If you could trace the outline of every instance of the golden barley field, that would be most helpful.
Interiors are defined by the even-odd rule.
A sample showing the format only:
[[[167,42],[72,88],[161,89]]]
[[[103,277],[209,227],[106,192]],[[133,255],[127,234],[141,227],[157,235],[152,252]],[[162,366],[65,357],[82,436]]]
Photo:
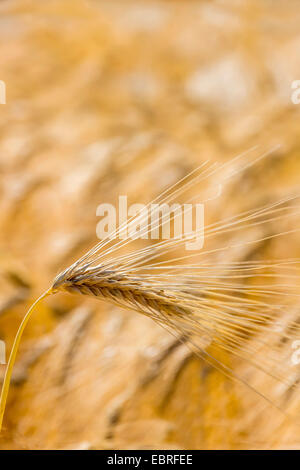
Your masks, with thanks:
[[[212,200],[204,215],[208,222],[300,192],[300,105],[292,102],[293,82],[300,79],[300,4],[296,1],[247,0],[210,1],[182,0],[48,0],[7,0],[0,3],[0,78],[6,85],[6,104],[0,104],[0,340],[5,342],[8,356],[18,327],[27,309],[51,284],[54,277],[96,243],[97,208],[100,203],[116,204],[119,195],[127,195],[131,203],[147,203],[207,160],[223,164],[256,145],[258,154],[275,148],[266,159],[240,173],[221,196]],[[297,418],[293,421],[263,397],[273,386],[269,379],[259,373],[252,377],[246,362],[237,363],[236,368],[260,390],[261,395],[213,367],[149,318],[109,303],[77,295],[58,293],[38,305],[24,334],[14,370],[0,442],[0,449],[300,449],[300,390],[277,384],[276,392],[287,411]],[[300,258],[300,243],[294,219],[288,223],[289,237],[268,239],[282,222],[279,217],[271,226],[254,227],[261,242],[254,246],[248,244],[247,230],[238,234],[238,248],[223,251],[224,262],[245,262],[254,259]],[[283,320],[299,323],[300,306],[295,295],[282,315]],[[288,358],[294,351],[282,332],[280,351]],[[295,385],[300,377],[300,364],[290,368]],[[221,234],[213,248],[229,243],[227,236]],[[3,364],[0,368],[0,384],[7,368]],[[249,347],[257,340],[249,334]],[[266,328],[265,341],[272,341]]]

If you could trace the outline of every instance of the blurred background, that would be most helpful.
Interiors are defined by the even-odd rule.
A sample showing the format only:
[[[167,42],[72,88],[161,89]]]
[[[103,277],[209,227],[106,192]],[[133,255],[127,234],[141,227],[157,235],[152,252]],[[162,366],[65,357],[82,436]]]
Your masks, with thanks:
[[[8,0],[0,2],[0,79],[6,83],[6,105],[0,105],[0,338],[5,341],[9,352],[18,326],[30,303],[50,285],[54,276],[96,242],[96,207],[103,202],[114,203],[119,195],[126,194],[131,201],[147,202],[207,159],[222,162],[259,143],[268,148],[280,142],[281,146],[260,170],[241,181],[230,199],[220,199],[218,210],[226,210],[226,204],[238,206],[241,200],[265,201],[266,195],[294,190],[300,183],[300,106],[292,103],[292,82],[300,78],[300,6],[298,1],[238,0],[217,1],[87,0]],[[255,396],[241,385],[236,384],[195,357],[149,319],[95,300],[60,294],[43,303],[35,313],[25,333],[14,372],[0,449],[91,449],[122,448],[189,449],[300,448],[300,429],[287,421],[276,409],[267,406],[263,414]],[[294,256],[292,243],[285,250],[285,257]],[[299,397],[290,395],[292,406],[299,406]],[[0,368],[0,382],[6,370],[3,364]]]

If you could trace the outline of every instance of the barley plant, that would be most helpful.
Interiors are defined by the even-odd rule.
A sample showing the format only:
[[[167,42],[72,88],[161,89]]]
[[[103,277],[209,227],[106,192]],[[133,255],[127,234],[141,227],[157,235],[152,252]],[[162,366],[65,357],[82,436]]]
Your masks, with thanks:
[[[145,211],[130,219],[73,264],[57,276],[49,290],[40,297],[26,314],[16,336],[7,368],[1,395],[0,426],[2,424],[12,371],[22,334],[37,303],[46,297],[59,291],[90,296],[107,301],[148,316],[192,349],[195,353],[226,374],[251,389],[288,415],[284,405],[285,394],[298,386],[297,370],[291,361],[292,347],[283,348],[283,344],[291,344],[299,338],[299,323],[289,314],[291,305],[296,305],[299,295],[299,258],[276,258],[275,249],[284,254],[289,237],[296,237],[299,230],[299,194],[282,194],[276,199],[254,209],[248,207],[240,214],[217,214],[217,220],[213,220],[209,210],[211,206],[218,207],[218,201],[234,190],[238,198],[239,185],[234,185],[238,174],[240,183],[247,180],[248,171],[259,171],[265,159],[272,157],[273,149],[263,153],[260,149],[254,148],[228,162],[218,165],[205,160],[199,167],[156,198],[155,203],[173,203],[180,199],[186,202],[202,202],[205,206],[205,245],[200,251],[183,251],[186,242],[192,240],[198,233],[192,232],[168,239],[147,240],[150,228]],[[263,259],[257,247],[272,240],[270,259]],[[243,261],[235,261],[235,257],[243,249],[245,253]],[[157,222],[156,228],[162,228],[165,221],[163,215]],[[139,240],[129,235],[133,230],[139,231]],[[173,210],[172,217],[173,224],[179,215],[179,211]],[[237,365],[241,362],[247,365],[241,372]],[[190,197],[191,189],[197,196]]]

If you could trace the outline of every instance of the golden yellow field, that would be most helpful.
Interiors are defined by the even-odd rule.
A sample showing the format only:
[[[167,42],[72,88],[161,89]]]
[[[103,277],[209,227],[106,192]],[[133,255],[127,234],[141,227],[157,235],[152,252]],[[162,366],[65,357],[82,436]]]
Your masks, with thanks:
[[[0,79],[6,83],[6,104],[0,104],[0,338],[6,342],[8,354],[18,327],[28,307],[49,286],[56,275],[96,242],[97,207],[101,202],[115,203],[119,195],[125,194],[134,202],[147,202],[207,159],[223,163],[256,144],[267,150],[278,144],[282,145],[266,161],[239,179],[226,196],[213,204],[214,212],[224,216],[229,210],[249,205],[258,206],[300,189],[300,106],[292,102],[292,82],[300,79],[300,6],[298,1],[236,0],[221,1],[105,0],[8,0],[0,3]],[[58,294],[40,304],[26,330],[13,374],[0,449],[261,449],[300,448],[300,428],[274,407],[242,384],[236,383],[198,358],[150,319],[94,299]],[[261,243],[258,248],[260,257],[273,258],[273,247],[285,258],[300,258],[299,234],[294,233],[287,242]],[[300,393],[292,390],[283,397],[295,416],[300,414]],[[286,314],[298,321],[300,307],[296,302]],[[246,246],[235,255],[240,261],[250,254]],[[6,365],[0,365],[0,382],[4,375]],[[270,385],[267,381],[259,385],[266,391]]]

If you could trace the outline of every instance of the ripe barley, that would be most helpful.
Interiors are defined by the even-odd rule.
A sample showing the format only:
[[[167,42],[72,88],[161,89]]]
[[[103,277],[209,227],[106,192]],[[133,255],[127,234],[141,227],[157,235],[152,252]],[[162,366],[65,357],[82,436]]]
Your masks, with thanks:
[[[111,236],[98,243],[95,247],[56,277],[51,288],[33,305],[24,318],[16,337],[9,360],[2,389],[0,404],[0,428],[2,423],[12,371],[22,334],[35,306],[44,298],[59,291],[91,296],[141,313],[151,318],[186,343],[200,356],[225,373],[253,388],[276,406],[280,406],[279,400],[273,399],[272,392],[266,393],[253,386],[226,363],[218,361],[215,351],[222,351],[246,362],[249,366],[289,389],[297,386],[298,380],[281,351],[280,341],[291,342],[299,337],[299,323],[285,314],[289,307],[297,302],[299,297],[299,259],[277,260],[250,260],[225,262],[215,257],[231,250],[255,246],[260,243],[298,232],[295,222],[299,213],[299,196],[289,196],[279,200],[206,225],[205,230],[205,243],[214,239],[223,241],[220,247],[216,241],[211,249],[178,257],[178,251],[193,234],[188,233],[179,238],[167,240],[159,240],[151,245],[134,250],[123,251],[134,241],[129,237],[119,242]],[[200,183],[201,187],[211,180],[211,187],[221,184],[223,188],[251,166],[268,156],[269,152],[249,161],[249,151],[218,168],[207,161],[157,198],[155,202],[170,203],[180,196],[186,195]],[[145,215],[140,214],[117,229],[114,235],[120,235],[133,221],[144,222]],[[272,224],[288,222],[287,229],[271,230]],[[247,230],[253,232],[252,238],[240,241],[238,237]],[[185,264],[187,260],[196,256],[202,259],[196,264]],[[164,224],[164,217],[158,221],[159,228]],[[201,200],[211,200],[204,195]],[[252,282],[259,278],[259,284]]]

